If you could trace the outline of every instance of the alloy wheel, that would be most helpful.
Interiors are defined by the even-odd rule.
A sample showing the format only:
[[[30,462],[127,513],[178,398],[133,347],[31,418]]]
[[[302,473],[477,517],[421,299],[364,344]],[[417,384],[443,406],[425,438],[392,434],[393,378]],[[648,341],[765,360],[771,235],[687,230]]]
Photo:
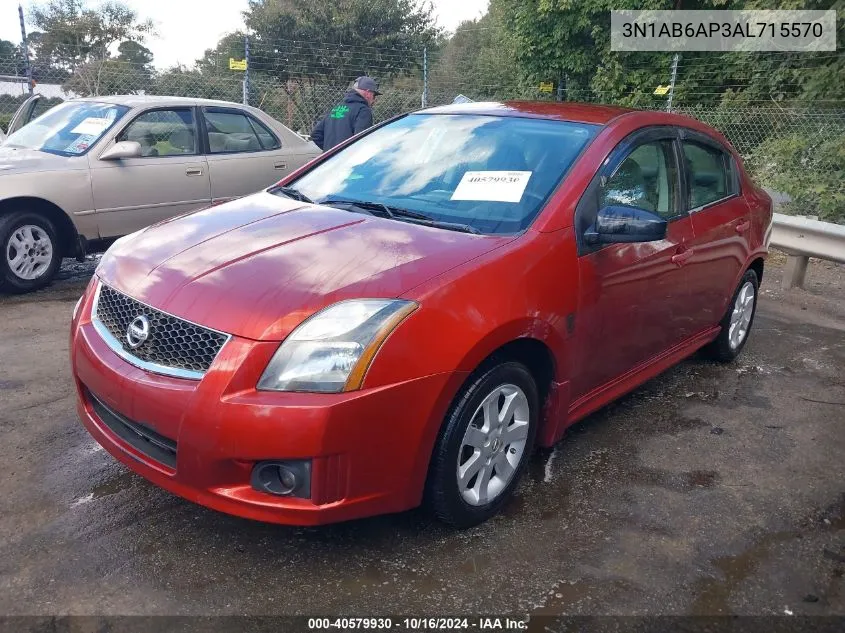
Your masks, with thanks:
[[[486,505],[498,497],[511,481],[523,457],[528,437],[530,416],[528,399],[522,389],[512,384],[504,384],[497,387],[488,394],[477,408],[466,430],[459,452],[456,474],[460,493],[465,502],[474,506]]]
[[[20,279],[30,281],[37,279],[47,272],[53,259],[53,244],[47,232],[42,228],[36,225],[27,224],[19,227],[12,233],[7,242],[5,252],[7,264],[12,272]]]
[[[742,287],[737,295],[731,316],[728,337],[730,347],[735,350],[741,345],[747,335],[753,314],[754,310],[755,292],[754,286],[749,280]]]

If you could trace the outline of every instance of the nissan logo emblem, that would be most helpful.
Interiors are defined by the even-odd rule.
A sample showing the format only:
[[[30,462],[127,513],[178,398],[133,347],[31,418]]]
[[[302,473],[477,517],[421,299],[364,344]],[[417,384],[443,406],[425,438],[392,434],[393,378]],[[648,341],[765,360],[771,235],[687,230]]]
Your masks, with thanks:
[[[139,347],[148,339],[150,331],[150,326],[149,321],[145,315],[139,315],[130,323],[127,329],[126,338],[128,344],[131,349],[135,349]]]

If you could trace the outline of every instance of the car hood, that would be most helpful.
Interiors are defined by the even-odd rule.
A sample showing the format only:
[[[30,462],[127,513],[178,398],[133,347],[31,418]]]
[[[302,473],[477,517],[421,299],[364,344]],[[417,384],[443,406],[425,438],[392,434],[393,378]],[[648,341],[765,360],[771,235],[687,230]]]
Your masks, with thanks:
[[[30,149],[0,146],[0,176],[18,173],[26,173],[52,171],[62,169],[87,168],[87,159],[83,157],[66,157]]]
[[[151,306],[211,328],[255,340],[280,340],[307,317],[328,305],[348,298],[397,297],[427,280],[505,243],[514,238],[476,235],[423,226],[304,203],[262,192],[239,200],[169,220],[117,241],[103,258],[97,272],[103,282]]]

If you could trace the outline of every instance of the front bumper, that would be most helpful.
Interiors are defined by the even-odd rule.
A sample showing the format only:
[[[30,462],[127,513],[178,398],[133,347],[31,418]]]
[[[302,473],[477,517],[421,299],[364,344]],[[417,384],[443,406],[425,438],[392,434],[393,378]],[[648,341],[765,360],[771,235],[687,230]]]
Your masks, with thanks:
[[[241,517],[270,522],[299,525],[321,524],[404,510],[420,504],[428,461],[457,374],[439,374],[387,386],[340,394],[273,393],[256,391],[254,385],[279,343],[232,338],[220,352],[211,368],[199,382],[147,373],[116,355],[105,343],[91,324],[85,305],[71,327],[71,361],[78,393],[77,408],[80,419],[96,441],[118,460],[162,488],[201,505]],[[280,497],[253,489],[249,479],[255,463],[266,460],[309,460],[311,465],[310,498]],[[102,405],[131,421],[136,421],[176,452],[172,460],[154,457],[114,431],[103,419]]]

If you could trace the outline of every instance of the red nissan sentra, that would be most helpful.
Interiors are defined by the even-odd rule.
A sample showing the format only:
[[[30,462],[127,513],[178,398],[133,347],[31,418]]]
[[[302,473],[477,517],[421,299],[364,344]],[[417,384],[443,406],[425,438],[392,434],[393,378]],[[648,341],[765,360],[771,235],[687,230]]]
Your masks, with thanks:
[[[164,222],[121,239],[105,255],[72,317],[72,358],[80,417],[89,431],[111,454],[150,481],[189,500],[242,517],[288,524],[318,524],[404,510],[426,502],[438,517],[456,526],[473,525],[494,515],[512,493],[535,446],[552,446],[568,426],[698,350],[727,362],[736,357],[748,340],[770,234],[771,200],[744,172],[740,159],[721,134],[695,120],[671,114],[576,104],[478,103],[428,109],[389,121],[324,154],[270,190]]]

